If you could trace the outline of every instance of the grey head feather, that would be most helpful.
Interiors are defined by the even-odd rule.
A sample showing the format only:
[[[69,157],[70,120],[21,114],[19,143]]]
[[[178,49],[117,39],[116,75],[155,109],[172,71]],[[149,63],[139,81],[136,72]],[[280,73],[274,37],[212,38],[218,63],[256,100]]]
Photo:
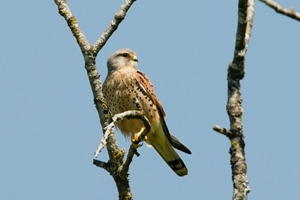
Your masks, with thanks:
[[[138,61],[136,53],[132,50],[128,48],[124,48],[119,50],[118,50],[112,54],[110,56],[107,61],[108,74],[109,73],[113,71],[126,67],[130,67],[135,68],[137,67],[137,63]]]

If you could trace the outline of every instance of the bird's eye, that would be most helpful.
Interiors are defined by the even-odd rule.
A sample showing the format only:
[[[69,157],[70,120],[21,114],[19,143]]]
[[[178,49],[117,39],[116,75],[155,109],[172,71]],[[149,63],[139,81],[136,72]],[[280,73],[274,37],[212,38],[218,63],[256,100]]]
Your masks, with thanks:
[[[130,56],[126,53],[122,54],[123,57],[127,57]]]

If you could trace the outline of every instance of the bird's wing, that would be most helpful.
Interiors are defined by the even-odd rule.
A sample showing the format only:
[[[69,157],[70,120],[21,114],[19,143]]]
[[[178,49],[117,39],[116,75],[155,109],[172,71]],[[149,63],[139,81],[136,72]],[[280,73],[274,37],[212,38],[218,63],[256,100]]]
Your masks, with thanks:
[[[154,92],[153,87],[148,77],[143,73],[139,71],[137,71],[137,80],[140,85],[141,88],[140,88],[152,101],[156,107],[158,111],[160,117],[160,121],[162,125],[164,132],[171,144],[173,144],[172,141],[171,135],[166,124],[165,119],[164,119],[166,115],[163,108]]]
[[[188,154],[192,154],[189,148],[187,147],[173,135],[171,133],[172,145],[173,147],[179,150]]]
[[[137,71],[137,80],[145,94],[149,97],[156,106],[159,114],[161,123],[165,134],[169,141],[170,141],[171,145],[177,149],[186,153],[191,154],[191,151],[181,142],[174,136],[171,134],[170,133],[166,124],[165,119],[166,115],[162,106],[154,92],[153,86],[150,81],[148,77],[143,73],[141,71]]]
[[[180,143],[178,139],[171,135],[168,129],[164,118],[166,115],[161,104],[155,94],[153,88],[153,86],[147,76],[141,72],[137,70],[137,75],[136,77],[138,86],[141,92],[151,100],[156,107],[159,116],[160,126],[153,127],[156,131],[147,136],[147,140],[156,150],[169,166],[176,174],[180,176],[184,176],[188,174],[188,171],[184,163],[180,157],[172,146],[181,150],[185,152],[190,152],[184,145]],[[185,147],[183,149],[180,147]],[[173,143],[174,140],[175,146]]]

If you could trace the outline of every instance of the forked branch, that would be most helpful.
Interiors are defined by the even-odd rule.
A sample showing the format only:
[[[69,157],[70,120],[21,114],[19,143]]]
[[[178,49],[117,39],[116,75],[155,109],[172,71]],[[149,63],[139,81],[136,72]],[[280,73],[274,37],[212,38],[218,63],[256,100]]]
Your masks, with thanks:
[[[140,143],[146,136],[149,132],[151,128],[149,121],[145,116],[142,111],[134,110],[130,110],[113,116],[113,122],[112,122],[104,129],[106,130],[95,153],[95,159],[101,151],[105,146],[107,143],[106,141],[109,135],[113,133],[113,129],[116,123],[126,118],[127,119],[139,119],[143,122],[144,126],[143,132],[139,135],[137,143]],[[129,151],[127,155],[126,161],[118,168],[118,172],[121,177],[125,179],[128,175],[129,166],[132,161],[134,155],[140,156],[139,155],[135,147],[131,144]],[[101,162],[103,161],[94,160],[94,164],[99,167],[103,168],[109,172],[110,173],[112,173],[109,168],[109,165],[106,163]]]
[[[134,102],[136,106],[137,110],[132,110],[117,114],[112,117],[112,122],[106,127],[105,128],[105,133],[102,138],[95,153],[95,158],[97,157],[100,152],[105,146],[107,143],[107,139],[109,134],[113,133],[113,129],[116,123],[125,119],[138,119],[142,121],[145,127],[135,142],[137,143],[137,145],[143,140],[150,131],[151,127],[149,120],[148,120],[141,109],[141,106],[137,98],[134,98]],[[125,179],[128,175],[129,166],[132,161],[134,155],[140,156],[133,144],[131,144],[127,157],[126,161],[118,168],[118,172],[121,178]],[[94,164],[99,167],[101,167],[112,173],[108,170],[107,169],[107,165],[106,165],[102,163],[95,163],[96,160],[94,160]]]
[[[58,7],[59,14],[65,19],[69,27],[79,46],[84,58],[85,66],[91,87],[94,98],[94,102],[99,116],[102,127],[103,128],[112,122],[112,120],[107,107],[106,106],[104,97],[102,91],[102,85],[100,81],[100,76],[97,69],[96,62],[96,57],[98,53],[105,44],[110,37],[118,27],[118,26],[122,21],[124,19],[127,12],[135,0],[125,0],[119,11],[115,15],[110,25],[102,34],[93,46],[87,40],[80,28],[77,22],[75,16],[71,12],[67,4],[67,0],[54,0],[54,1]],[[131,190],[129,185],[129,181],[128,177],[120,176],[118,170],[110,170],[113,169],[118,169],[123,166],[124,162],[124,156],[125,154],[124,150],[119,149],[116,139],[115,134],[111,133],[113,134],[108,134],[106,141],[107,141],[107,148],[110,160],[106,163],[101,161],[94,160],[94,164],[101,167],[110,172],[114,179],[116,183],[118,189],[119,195],[119,200],[124,199],[128,200],[133,199]],[[103,134],[106,131],[103,129],[102,128]]]
[[[131,110],[121,113],[117,114],[114,116],[112,118],[113,121],[107,126],[103,129],[105,129],[105,132],[99,144],[97,149],[94,154],[96,159],[98,155],[101,151],[107,144],[107,139],[110,133],[111,134],[113,131],[114,126],[115,128],[115,123],[121,121],[126,118],[127,119],[140,119],[143,123],[145,128],[139,137],[137,143],[141,142],[143,138],[147,135],[151,128],[150,124],[148,120],[145,116],[142,111],[135,110]]]

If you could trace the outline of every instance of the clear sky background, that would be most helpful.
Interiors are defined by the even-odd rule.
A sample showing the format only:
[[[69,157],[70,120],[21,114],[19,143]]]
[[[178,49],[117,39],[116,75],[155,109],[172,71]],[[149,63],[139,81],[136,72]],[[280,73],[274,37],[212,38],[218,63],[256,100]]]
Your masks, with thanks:
[[[0,12],[1,35],[0,60],[0,153],[1,157],[0,184],[0,200],[39,199],[48,200],[59,199],[117,199],[117,191],[113,179],[105,170],[95,167],[92,163],[94,153],[102,136],[100,125],[80,50],[65,21],[59,14],[54,1],[5,1],[1,3]],[[180,154],[189,170],[189,176],[180,178],[167,166],[153,148],[143,147],[139,149],[141,157],[135,157],[130,169],[130,183],[134,198],[146,200],[159,199],[232,199],[232,187],[229,150],[230,144],[227,138],[211,130],[214,124],[229,128],[229,122],[225,107],[227,99],[227,83],[226,79],[228,63],[232,60],[237,26],[237,1],[162,1],[158,0],[146,1],[138,0],[130,9],[125,19],[98,55],[97,64],[103,82],[107,72],[106,61],[109,55],[116,50],[125,47],[131,48],[137,52],[139,60],[139,69],[148,75],[167,114],[167,123],[170,131],[192,149],[193,155]],[[299,126],[300,118],[300,80],[299,76],[300,72],[300,23],[287,17],[278,14],[260,2],[256,1],[252,35],[247,55],[245,78],[241,81],[244,114],[243,119],[246,147],[246,156],[248,167],[248,177],[252,191],[249,195],[249,199],[268,200],[299,199],[300,139]],[[109,24],[124,0],[104,1],[81,1],[69,0],[69,5],[90,43],[94,43]],[[281,0],[282,5],[288,8],[292,6],[300,12],[300,0]],[[117,131],[118,142],[121,148],[129,149],[130,143]],[[107,153],[105,148],[99,156],[99,160],[108,161]]]

